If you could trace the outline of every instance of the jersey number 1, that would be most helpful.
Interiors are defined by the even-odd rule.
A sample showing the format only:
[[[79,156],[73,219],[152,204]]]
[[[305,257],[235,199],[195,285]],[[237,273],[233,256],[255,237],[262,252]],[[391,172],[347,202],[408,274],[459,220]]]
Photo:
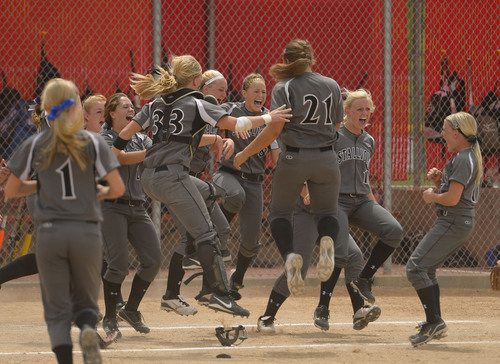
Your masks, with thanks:
[[[76,199],[76,194],[75,196],[74,189],[73,178],[71,161],[69,158],[55,171],[60,175],[62,188],[62,200],[71,200]]]

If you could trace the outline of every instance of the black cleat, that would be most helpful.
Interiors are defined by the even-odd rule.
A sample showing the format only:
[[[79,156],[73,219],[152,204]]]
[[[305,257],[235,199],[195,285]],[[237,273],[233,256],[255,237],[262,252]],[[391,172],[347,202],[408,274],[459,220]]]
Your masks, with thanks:
[[[351,287],[357,290],[361,296],[361,297],[367,301],[371,304],[375,304],[375,298],[372,293],[371,289],[373,282],[373,278],[363,278],[359,277],[354,280],[355,281],[350,282]]]
[[[107,337],[111,337],[115,335],[116,333],[116,337],[115,340],[121,338],[122,336],[121,332],[119,331],[117,319],[116,318],[112,318],[104,317],[103,320],[102,325],[103,329],[105,332]]]
[[[329,323],[328,321],[330,312],[326,306],[324,305],[320,305],[315,309],[314,314],[314,323],[315,327],[316,327],[324,331],[330,330],[329,329]]]
[[[143,322],[143,318],[140,312],[141,311],[132,311],[126,310],[122,308],[119,312],[118,315],[121,319],[125,321],[134,328],[137,332],[145,334],[148,334],[150,331],[149,327],[146,326]]]
[[[210,301],[208,307],[214,310],[218,311],[232,314],[236,316],[248,317],[250,315],[249,311],[239,306],[231,295],[221,296],[214,293],[210,296]]]
[[[417,347],[427,343],[433,339],[438,335],[441,335],[447,332],[447,327],[444,321],[441,319],[436,323],[429,323],[427,322],[421,326],[420,332],[418,334],[410,336],[410,341],[413,347]]]

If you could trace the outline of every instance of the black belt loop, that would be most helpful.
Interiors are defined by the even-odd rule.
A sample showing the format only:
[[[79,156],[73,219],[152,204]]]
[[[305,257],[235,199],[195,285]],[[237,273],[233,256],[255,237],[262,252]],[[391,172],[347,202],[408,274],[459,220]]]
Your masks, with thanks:
[[[114,203],[118,204],[122,204],[127,205],[131,207],[139,207],[143,205],[143,201],[141,200],[131,200],[123,199],[117,198],[119,199],[109,200],[103,200],[106,202]]]
[[[285,144],[286,151],[293,152],[294,152],[298,153],[299,152],[301,148],[295,147],[290,146],[286,145]],[[321,147],[319,148],[320,152],[322,152],[329,151],[333,149],[331,145],[329,146]],[[302,148],[303,149],[310,149],[308,148]],[[312,149],[317,149],[315,148],[309,148]]]
[[[448,211],[446,210],[439,210],[437,214],[440,217],[444,217],[448,216]]]
[[[237,171],[223,166],[223,167],[218,168],[220,169],[218,170],[230,173],[240,177],[240,178],[254,182],[262,182],[263,180],[263,175],[259,174],[251,174]]]

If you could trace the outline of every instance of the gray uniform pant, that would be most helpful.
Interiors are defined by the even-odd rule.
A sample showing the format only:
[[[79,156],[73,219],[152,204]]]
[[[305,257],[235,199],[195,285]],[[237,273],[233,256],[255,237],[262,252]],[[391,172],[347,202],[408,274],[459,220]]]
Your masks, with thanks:
[[[403,237],[403,230],[400,224],[392,215],[392,214],[380,205],[366,196],[358,197],[351,197],[348,195],[340,194],[339,199],[339,211],[338,215],[339,231],[335,244],[335,266],[341,268],[345,266],[347,262],[342,257],[346,256],[343,253],[347,248],[349,237],[349,225],[353,225],[369,232],[373,233],[387,245],[396,248],[400,243]]]
[[[469,216],[452,215],[438,217],[435,224],[418,245],[412,254],[407,264],[406,270],[408,279],[415,289],[418,290],[438,284],[436,273],[437,268],[441,267],[448,257],[458,251],[467,240],[472,233],[474,226],[474,218]]]
[[[131,244],[137,254],[140,265],[137,269],[137,275],[145,281],[152,282],[156,276],[160,268],[161,262],[161,255],[160,242],[153,223],[150,217],[143,206],[136,207],[110,202],[104,202],[101,204],[103,216],[102,231],[103,236],[104,256],[107,263],[107,270],[104,276],[104,280],[114,283],[121,284],[129,272],[129,258],[128,241]]]
[[[211,220],[204,200],[202,196],[185,167],[181,165],[168,165],[168,170],[164,170],[156,172],[151,168],[145,168],[142,177],[143,190],[153,199],[163,202],[171,213],[175,214],[179,221],[194,239],[195,244],[199,244],[206,241],[215,242],[216,233]]]
[[[331,149],[324,151],[317,149],[300,149],[299,152],[281,151],[273,179],[271,197],[269,221],[273,224],[274,219],[285,219],[292,222],[292,215],[305,181],[307,181],[310,195],[310,210],[314,217],[317,225],[322,217],[329,217],[336,218],[338,211],[338,197],[340,185],[340,173],[336,153]]]
[[[207,182],[201,180],[193,176],[189,176],[200,192],[209,210],[210,217],[215,226],[215,227],[220,244],[220,250],[226,250],[228,241],[231,231],[230,226],[222,212],[218,203],[210,200],[212,192]],[[180,222],[178,218],[170,211],[169,211],[177,227],[182,238],[181,243],[177,246],[176,252],[182,255],[186,255],[186,246],[193,243],[193,241],[188,240],[185,227]]]
[[[310,264],[311,258],[316,242],[319,237],[313,217],[310,213],[297,206],[294,211],[293,222],[294,235],[293,244],[294,251],[302,256],[303,260],[303,265],[301,271],[302,277],[305,278]],[[346,282],[350,282],[359,276],[363,268],[364,263],[361,251],[353,238],[349,236],[348,242],[347,263],[344,269],[345,278]],[[287,279],[285,273],[282,273],[274,283],[273,290],[286,297],[290,296],[287,284]]]
[[[239,249],[243,256],[248,257],[252,257],[257,254],[260,246],[259,242],[263,211],[263,196],[262,183],[257,181],[249,181],[230,173],[222,171],[218,171],[213,177],[213,181],[218,193],[222,194],[224,208],[228,211],[234,213],[238,213],[239,217],[241,241]]]
[[[101,278],[100,273],[102,265],[102,238],[99,224],[81,221],[60,221],[38,223],[37,230],[38,241],[36,247],[36,257],[39,273],[44,313],[52,348],[63,345],[73,345],[70,333],[72,321],[77,320],[79,315],[89,311],[97,315],[98,311],[98,301]]]

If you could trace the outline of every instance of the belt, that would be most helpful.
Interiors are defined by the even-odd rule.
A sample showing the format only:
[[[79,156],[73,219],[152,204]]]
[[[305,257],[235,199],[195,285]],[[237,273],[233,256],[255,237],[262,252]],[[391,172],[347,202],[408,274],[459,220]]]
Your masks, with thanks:
[[[105,200],[105,202],[115,203],[118,204],[122,204],[127,205],[133,207],[137,207],[142,206],[144,201],[140,200],[131,200],[123,199],[117,198],[119,199],[109,200]]]
[[[42,224],[47,223],[63,223],[74,222],[90,224],[96,224],[96,226],[99,222],[98,221],[90,220],[70,220],[60,219],[56,219],[54,220],[43,221],[41,222]]]
[[[329,151],[333,149],[332,146],[329,146],[317,148],[301,148],[285,145],[286,149],[286,151],[294,152],[298,152],[302,149],[310,149],[312,150],[317,149],[321,152]]]
[[[226,167],[222,167],[218,170],[230,173],[236,175],[245,180],[247,180],[255,182],[262,182],[263,180],[263,175],[261,174],[252,174],[241,172],[240,172]]]
[[[358,198],[366,196],[366,194],[355,194],[350,193],[346,194],[340,194],[344,196],[348,196],[352,198]]]
[[[155,168],[155,172],[164,171],[165,171],[169,170],[168,166],[160,166]],[[183,170],[188,172],[190,169],[188,167],[184,166],[183,165]]]
[[[196,173],[197,172],[190,171],[189,173],[190,175],[195,177],[199,179],[202,177],[204,172],[200,172]]]

